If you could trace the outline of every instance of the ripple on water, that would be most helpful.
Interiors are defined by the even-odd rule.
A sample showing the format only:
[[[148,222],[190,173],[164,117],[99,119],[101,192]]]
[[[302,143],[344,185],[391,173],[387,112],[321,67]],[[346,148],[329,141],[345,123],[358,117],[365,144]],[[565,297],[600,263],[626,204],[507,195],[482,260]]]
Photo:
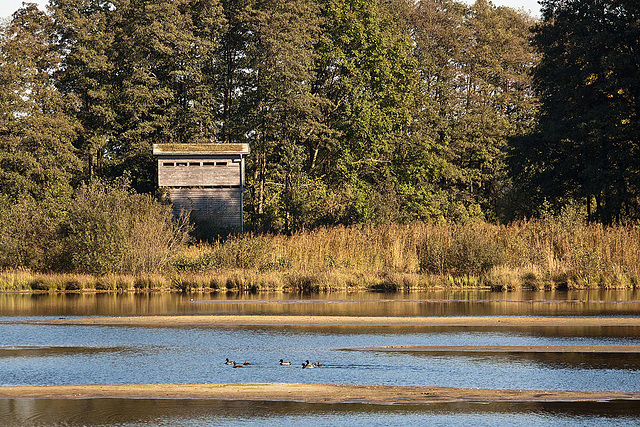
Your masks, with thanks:
[[[72,400],[46,399],[40,400],[9,399],[0,401],[0,416],[6,426],[64,425],[69,426],[92,425],[146,426],[263,425],[267,424],[292,425],[452,425],[460,423],[470,426],[489,425],[600,425],[604,424],[621,425],[636,425],[640,420],[640,404],[636,402],[613,402],[582,405],[561,403],[487,404],[470,403],[386,406],[359,404],[330,405],[287,402],[262,402],[144,399],[82,399]]]

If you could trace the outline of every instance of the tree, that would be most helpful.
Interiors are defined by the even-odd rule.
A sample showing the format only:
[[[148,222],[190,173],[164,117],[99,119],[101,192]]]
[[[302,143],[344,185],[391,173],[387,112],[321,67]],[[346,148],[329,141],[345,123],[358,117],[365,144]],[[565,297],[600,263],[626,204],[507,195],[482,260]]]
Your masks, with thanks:
[[[249,126],[247,134],[252,145],[252,156],[248,168],[252,221],[256,227],[281,229],[287,232],[302,226],[304,205],[301,198],[305,190],[307,179],[305,172],[308,156],[306,145],[317,137],[321,99],[311,91],[314,80],[315,54],[314,50],[319,30],[319,9],[316,1],[302,0],[268,0],[255,3],[247,22],[250,37],[246,52],[250,72],[241,88],[242,97],[238,111],[247,115],[246,120]]]
[[[587,0],[579,2],[564,0],[546,0],[542,2],[543,20],[534,30],[534,42],[543,55],[541,61],[534,71],[535,84],[542,102],[540,118],[536,133],[520,141],[517,153],[518,159],[529,159],[519,168],[515,169],[516,176],[527,184],[526,188],[538,196],[536,203],[546,198],[556,209],[573,200],[580,200],[586,205],[587,217],[607,223],[640,216],[640,173],[637,166],[640,162],[640,149],[638,139],[640,132],[640,19],[638,2],[628,0]]]
[[[116,8],[112,12],[111,25],[115,30],[112,58],[114,69],[112,84],[114,109],[116,114],[114,137],[109,141],[108,152],[110,159],[111,175],[130,174],[133,186],[139,191],[152,192],[155,188],[155,169],[151,151],[151,143],[164,141],[179,143],[203,139],[208,141],[216,136],[218,130],[216,121],[215,104],[212,100],[214,83],[210,77],[204,74],[214,60],[222,22],[220,4],[214,0],[183,0],[177,1],[123,0],[116,3]]]
[[[329,185],[345,194],[349,205],[344,217],[336,219],[347,223],[373,220],[388,217],[384,203],[395,203],[397,182],[395,168],[398,151],[402,145],[411,121],[411,109],[415,78],[415,64],[412,54],[410,38],[392,18],[392,7],[384,2],[356,0],[328,0],[323,3],[323,27],[317,50],[319,55],[317,92],[326,100],[324,123],[330,131],[318,140],[311,153],[311,171],[318,176],[324,176]]]
[[[104,153],[110,140],[114,138],[115,116],[112,99],[113,89],[112,80],[115,71],[110,49],[114,42],[114,37],[110,20],[114,5],[111,1],[99,0],[51,0],[50,5],[57,46],[61,59],[61,64],[56,73],[57,87],[59,91],[78,100],[78,105],[74,115],[82,126],[75,143],[79,153],[84,162],[84,177],[91,178],[101,172]]]
[[[463,4],[446,0],[423,0],[410,7],[406,20],[414,45],[413,55],[417,62],[418,77],[413,114],[414,118],[407,148],[402,192],[407,204],[408,217],[412,219],[441,221],[455,216],[453,206],[458,197],[454,184],[460,180],[460,171],[452,161],[451,145],[454,125],[458,118],[458,98],[463,86],[459,80],[462,73],[461,65],[466,42],[469,38],[469,31],[466,25],[467,8]]]
[[[72,191],[72,184],[80,166],[73,144],[78,132],[78,124],[73,117],[74,109],[77,105],[76,98],[62,96],[56,89],[53,77],[60,62],[51,19],[33,4],[28,4],[14,13],[10,22],[0,29],[0,254],[0,266],[42,268],[54,251],[51,243],[56,238],[56,229]]]
[[[70,196],[72,180],[80,165],[72,142],[77,135],[78,124],[71,115],[78,103],[76,98],[63,96],[56,90],[53,77],[60,60],[53,34],[53,22],[33,4],[29,4],[15,12],[8,26],[3,27],[0,36],[0,191],[15,200],[23,196],[42,202],[62,200]]]
[[[250,126],[247,120],[248,113],[239,110],[244,107],[240,101],[244,94],[243,88],[251,87],[247,82],[251,77],[250,59],[248,55],[249,46],[253,39],[253,32],[249,23],[249,19],[254,6],[254,0],[222,0],[224,23],[216,59],[207,71],[210,75],[217,79],[218,95],[221,113],[220,120],[222,127],[219,139],[221,142],[230,143],[245,140],[247,131]]]
[[[424,0],[416,3],[409,20],[420,75],[418,95],[420,101],[416,107],[412,151],[420,154],[411,164],[414,178],[426,184],[412,188],[406,184],[417,215],[423,218],[463,220],[473,217],[495,218],[497,205],[507,186],[505,160],[509,138],[521,134],[532,126],[536,106],[529,73],[536,60],[535,52],[528,44],[528,29],[532,22],[531,18],[510,8],[494,6],[484,0],[480,0],[470,7],[449,0]]]
[[[464,55],[458,60],[462,71],[457,110],[459,114],[453,126],[451,147],[451,160],[460,169],[459,191],[467,203],[478,205],[486,217],[492,218],[501,193],[506,190],[506,159],[508,139],[527,132],[534,123],[536,104],[530,73],[536,58],[535,50],[528,45],[529,29],[534,22],[530,17],[507,7],[496,7],[485,0],[478,0],[470,8],[467,20],[467,39],[463,46]]]

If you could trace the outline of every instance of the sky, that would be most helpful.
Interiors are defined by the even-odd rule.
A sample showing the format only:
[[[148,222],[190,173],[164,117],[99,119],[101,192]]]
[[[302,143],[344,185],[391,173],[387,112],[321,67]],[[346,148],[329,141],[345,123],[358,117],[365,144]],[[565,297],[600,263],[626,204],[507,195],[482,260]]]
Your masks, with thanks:
[[[494,5],[499,6],[507,6],[519,9],[521,8],[529,12],[536,17],[540,16],[537,0],[491,0]],[[21,6],[23,0],[0,0],[0,18],[7,18]],[[42,10],[47,2],[47,0],[31,0],[41,6]],[[473,3],[475,0],[462,0],[468,3]]]

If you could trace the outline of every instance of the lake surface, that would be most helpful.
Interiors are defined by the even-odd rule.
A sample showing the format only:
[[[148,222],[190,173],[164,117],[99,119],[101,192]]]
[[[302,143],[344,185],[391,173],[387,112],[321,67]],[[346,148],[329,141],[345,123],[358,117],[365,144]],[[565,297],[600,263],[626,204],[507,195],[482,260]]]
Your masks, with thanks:
[[[436,404],[427,406],[389,406],[354,404],[329,405],[282,402],[229,402],[186,400],[105,399],[77,400],[60,400],[52,399],[31,401],[18,399],[0,401],[0,412],[3,416],[3,426],[25,426],[29,425],[92,426],[259,426],[271,425],[286,426],[382,426],[463,425],[471,427],[480,426],[599,426],[603,425],[638,426],[638,405],[618,402],[581,405],[562,403],[530,404]]]
[[[182,294],[178,293],[68,294],[0,294],[0,316],[108,316],[194,314],[262,314],[313,315],[396,316],[493,316],[516,315],[571,316],[634,316],[640,313],[640,290],[605,290],[536,292],[532,291],[502,292],[491,292],[480,290],[442,291],[394,293],[341,292],[316,294],[263,292],[254,294],[250,293],[224,292]]]
[[[23,324],[22,320],[80,316],[103,316],[189,314],[295,314],[391,316],[507,316],[637,316],[640,312],[640,294],[636,291],[527,292],[497,293],[478,291],[402,293],[339,293],[316,295],[266,293],[262,294],[82,294],[46,295],[0,294],[0,385],[11,385],[282,382],[434,386],[473,388],[607,391],[640,391],[640,356],[635,354],[473,353],[448,353],[360,351],[359,347],[413,345],[640,345],[640,327],[524,327],[502,328],[478,327],[352,327],[312,326],[286,327],[130,327]],[[286,403],[103,399],[57,400],[0,399],[0,417],[6,425],[258,425],[266,422],[287,425],[435,424],[502,425],[544,424],[549,425],[599,425],[606,423],[637,425],[640,421],[640,404],[626,402],[591,404],[459,404],[419,406],[337,405]],[[330,365],[312,370],[302,370],[299,364],[307,359]],[[249,361],[253,364],[239,370],[223,364],[226,357],[239,362]],[[293,366],[279,366],[280,358],[292,361]]]

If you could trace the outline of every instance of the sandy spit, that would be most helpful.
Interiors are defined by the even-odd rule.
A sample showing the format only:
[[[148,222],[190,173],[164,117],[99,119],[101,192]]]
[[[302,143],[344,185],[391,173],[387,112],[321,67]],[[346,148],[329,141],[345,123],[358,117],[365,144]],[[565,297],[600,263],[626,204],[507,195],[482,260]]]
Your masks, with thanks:
[[[519,317],[515,316],[505,317],[481,317],[475,316],[453,317],[367,317],[345,316],[302,316],[280,315],[179,315],[175,316],[147,316],[113,317],[67,318],[31,321],[22,321],[18,323],[44,324],[77,325],[140,326],[174,326],[178,327],[191,326],[338,326],[342,327],[353,326],[427,326],[475,327],[528,327],[539,326],[544,327],[575,326],[581,327],[626,326],[640,326],[640,317]]]
[[[173,384],[129,385],[81,385],[0,387],[0,398],[5,399],[23,398],[34,399],[82,399],[101,398],[188,399],[278,401],[318,403],[418,404],[460,402],[587,402],[621,400],[640,401],[640,392],[591,392],[569,391],[500,390],[427,387],[377,386],[318,384],[274,383],[249,383],[247,384]]]

